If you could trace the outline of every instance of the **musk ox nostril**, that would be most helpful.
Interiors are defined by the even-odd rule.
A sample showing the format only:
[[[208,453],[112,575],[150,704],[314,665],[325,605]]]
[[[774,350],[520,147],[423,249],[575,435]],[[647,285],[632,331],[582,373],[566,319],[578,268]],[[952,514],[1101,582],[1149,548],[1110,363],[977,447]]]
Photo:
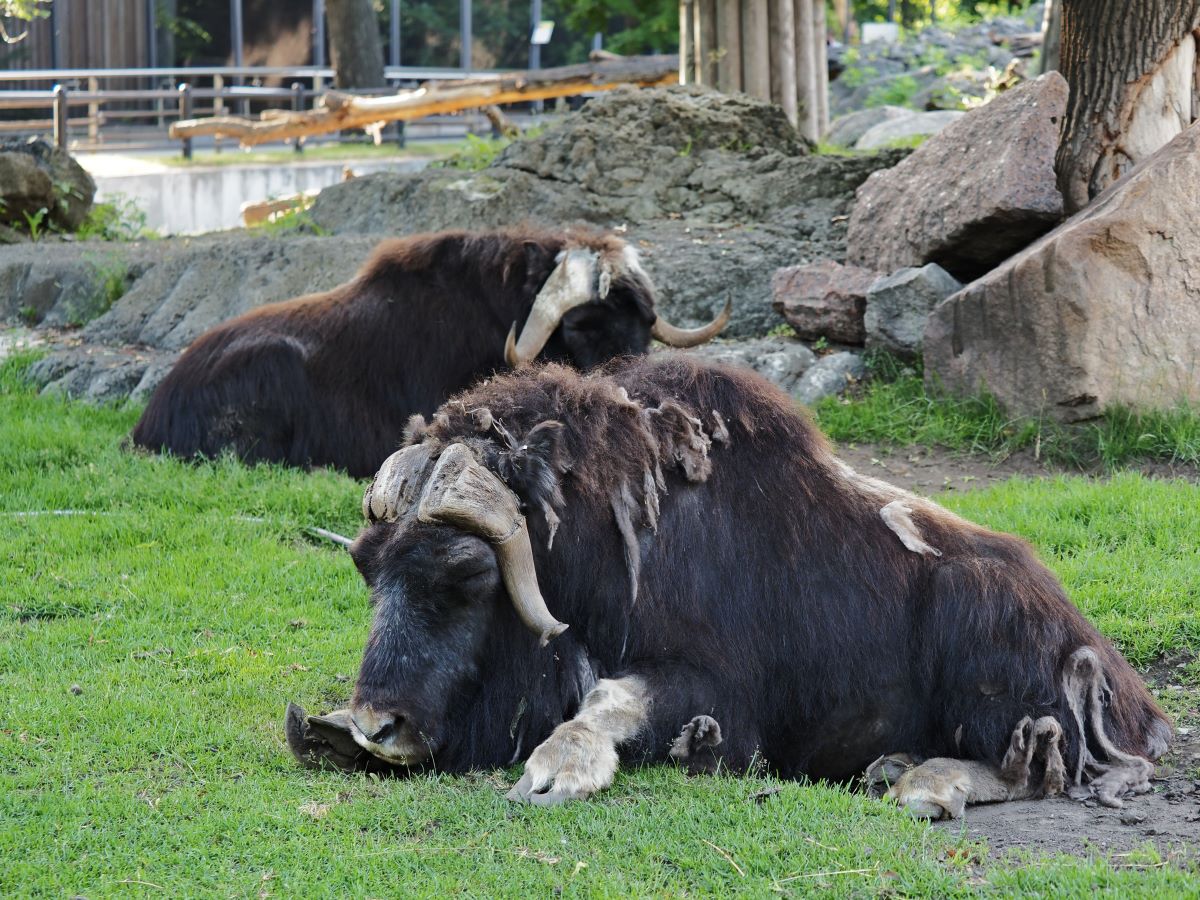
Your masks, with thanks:
[[[386,714],[365,714],[360,713],[353,716],[354,725],[369,742],[379,744],[386,740],[394,734],[403,719]]]
[[[375,743],[381,743],[394,734],[397,726],[396,720],[388,719],[381,724],[375,733],[369,736],[370,740]]]

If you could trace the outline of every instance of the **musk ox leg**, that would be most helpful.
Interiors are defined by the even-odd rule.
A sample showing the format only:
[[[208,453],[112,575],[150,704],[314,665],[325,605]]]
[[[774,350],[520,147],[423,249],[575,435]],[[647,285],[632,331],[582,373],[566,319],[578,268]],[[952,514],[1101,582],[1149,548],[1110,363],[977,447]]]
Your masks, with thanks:
[[[1122,807],[1122,796],[1145,793],[1150,790],[1149,780],[1153,773],[1153,764],[1146,758],[1121,751],[1111,740],[1104,721],[1105,711],[1112,701],[1112,692],[1096,651],[1090,647],[1081,647],[1072,653],[1063,668],[1062,687],[1079,733],[1083,737],[1073,776],[1072,797],[1094,796],[1105,806],[1116,808]],[[1106,759],[1099,759],[1092,751],[1093,742]]]
[[[1063,790],[1065,771],[1061,749],[1063,734],[1060,724],[1052,717],[1046,716],[1035,721],[1026,716],[1014,729],[1008,750],[999,768],[979,761],[935,758],[918,765],[905,765],[911,758],[901,753],[882,757],[868,768],[866,778],[869,787],[890,783],[884,796],[897,802],[915,816],[936,819],[961,817],[967,805],[991,802],[1054,796]]]
[[[550,736],[534,750],[526,763],[524,774],[507,796],[510,800],[543,806],[556,805],[570,800],[583,799],[611,784],[618,765],[617,747],[634,737],[646,722],[649,697],[646,682],[636,675],[617,679],[602,679],[588,694],[575,718],[558,726]]]
[[[713,718],[707,715],[701,715],[693,718],[681,731],[679,735],[672,743],[668,758],[685,767],[690,774],[712,773],[718,769],[719,759],[714,750],[723,740],[719,723]]]

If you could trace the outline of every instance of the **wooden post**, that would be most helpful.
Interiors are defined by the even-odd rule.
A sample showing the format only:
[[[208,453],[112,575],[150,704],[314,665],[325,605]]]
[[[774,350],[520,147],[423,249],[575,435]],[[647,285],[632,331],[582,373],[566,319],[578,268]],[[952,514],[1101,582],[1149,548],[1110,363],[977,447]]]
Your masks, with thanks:
[[[742,32],[743,88],[746,93],[763,100],[770,101],[770,81],[771,65],[769,55],[769,27],[768,0],[743,0],[741,28]]]
[[[680,0],[679,13],[679,48],[680,70],[680,84],[688,84],[693,82],[695,75],[693,64],[693,34],[692,19],[694,0]]]
[[[193,101],[191,84],[186,83],[178,85],[179,103],[179,115],[180,121],[186,121],[192,117],[192,107]],[[184,159],[191,160],[193,155],[192,138],[184,138],[182,142],[182,153]]]
[[[740,19],[741,15],[738,0],[720,0],[717,27],[717,84],[720,90],[729,92],[742,90],[741,38]]]
[[[53,90],[53,107],[54,111],[53,126],[53,136],[55,144],[60,148],[66,150],[68,143],[69,113],[68,95],[67,88],[61,84],[56,84]]]
[[[824,0],[812,0],[813,10],[813,64],[816,100],[816,130],[814,140],[819,139],[827,130],[829,122],[828,91],[828,55],[826,39],[826,10]]]
[[[813,42],[813,3],[809,0],[794,0],[795,43],[797,50],[795,56],[795,78],[797,89],[799,111],[798,130],[802,136],[815,141],[818,127],[817,83],[812,50]]]
[[[716,56],[717,37],[717,0],[695,0],[693,16],[695,21],[694,34],[696,82],[714,87],[717,83]]]
[[[90,143],[95,144],[100,141],[100,127],[101,123],[100,104],[97,100],[88,104],[88,137]],[[88,79],[88,91],[94,95],[99,92],[100,82],[98,78],[91,75]]]
[[[772,0],[772,12],[774,44],[771,57],[774,79],[778,85],[777,101],[794,127],[799,127],[798,104],[799,67],[797,58],[795,6],[793,0]],[[799,0],[803,6],[808,0]]]

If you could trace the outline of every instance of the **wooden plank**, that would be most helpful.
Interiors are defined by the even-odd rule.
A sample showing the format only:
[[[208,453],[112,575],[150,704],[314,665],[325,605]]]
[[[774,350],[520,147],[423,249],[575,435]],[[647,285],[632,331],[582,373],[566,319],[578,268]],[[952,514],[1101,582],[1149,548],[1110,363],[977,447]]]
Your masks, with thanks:
[[[738,0],[723,0],[719,4],[719,13],[717,23],[717,39],[718,69],[717,84],[720,90],[728,92],[740,91],[742,87],[741,40],[741,12]]]
[[[178,139],[207,135],[236,137],[246,146],[289,138],[368,126],[387,121],[402,121],[485,106],[554,98],[609,90],[626,83],[647,86],[667,85],[678,81],[680,66],[679,57],[672,55],[607,59],[580,65],[445,82],[429,82],[416,89],[382,97],[361,97],[329,91],[323,98],[323,107],[302,114],[270,109],[257,120],[233,116],[183,121],[171,125],[170,137]]]

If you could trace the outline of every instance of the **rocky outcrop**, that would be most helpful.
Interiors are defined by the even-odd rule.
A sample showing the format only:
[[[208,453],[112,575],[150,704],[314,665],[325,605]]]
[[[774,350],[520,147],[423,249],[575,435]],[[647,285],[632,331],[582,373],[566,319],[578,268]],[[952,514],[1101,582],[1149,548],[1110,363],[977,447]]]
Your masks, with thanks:
[[[92,205],[96,189],[93,179],[66,151],[41,139],[8,138],[0,140],[0,220],[29,229],[28,217],[39,217],[37,228],[73,232],[82,223]]]
[[[778,269],[772,277],[773,309],[784,317],[802,339],[813,340],[822,338],[849,345],[863,345],[865,338],[864,317],[868,291],[879,276],[878,272],[854,266],[844,266],[832,260],[824,259],[814,263]]]
[[[853,147],[862,136],[871,128],[884,122],[914,116],[917,112],[911,108],[888,105],[881,105],[854,111],[839,117],[831,123],[825,139],[831,144],[842,147]]]
[[[964,282],[983,274],[1056,224],[1062,216],[1062,199],[1056,187],[1053,165],[1067,94],[1066,80],[1053,72],[1004,93],[986,105],[972,111],[918,148],[904,161],[888,171],[876,173],[861,186],[849,226],[847,260],[852,263],[886,270],[935,262]]]
[[[823,357],[807,370],[792,393],[796,400],[806,405],[813,405],[823,398],[839,394],[866,376],[866,367],[860,355],[849,351],[840,351]]]
[[[924,333],[927,381],[962,395],[986,388],[1013,414],[1048,415],[1067,421],[1087,419],[1112,406],[1168,407],[1180,401],[1200,403],[1200,126],[1198,122],[1094,200],[1091,205],[998,268],[936,307]]]
[[[867,293],[864,320],[867,348],[880,349],[902,358],[911,358],[921,351],[924,332],[929,314],[937,304],[960,289],[962,285],[937,264],[929,264],[921,268],[907,267],[874,281]]]
[[[413,174],[384,173],[363,177],[323,190],[309,214],[321,228],[337,234],[402,234],[448,228],[504,226],[522,222],[556,227],[573,224],[618,228],[641,252],[657,285],[665,314],[684,325],[701,324],[730,298],[734,313],[725,334],[734,338],[761,335],[775,323],[769,304],[771,274],[780,266],[822,257],[841,257],[853,192],[871,173],[896,164],[908,151],[853,157],[814,155],[795,136],[779,108],[740,94],[723,94],[695,86],[647,90],[617,89],[591,101],[580,111],[544,134],[511,144],[491,165],[475,173],[446,167]]]
[[[707,360],[751,368],[789,393],[795,390],[802,377],[818,361],[814,352],[802,343],[793,339],[767,337],[736,342],[717,341],[688,350],[688,354]]]

